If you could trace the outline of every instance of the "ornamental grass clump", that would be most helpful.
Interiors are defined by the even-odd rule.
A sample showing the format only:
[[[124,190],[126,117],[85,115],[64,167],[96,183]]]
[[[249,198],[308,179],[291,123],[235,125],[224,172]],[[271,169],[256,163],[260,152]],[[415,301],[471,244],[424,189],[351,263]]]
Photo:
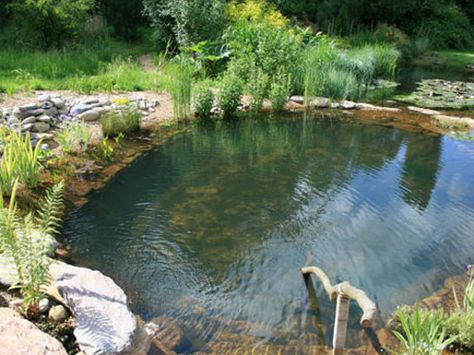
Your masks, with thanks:
[[[438,355],[451,344],[456,340],[456,336],[448,334],[445,327],[445,316],[441,310],[423,310],[417,307],[412,308],[404,307],[398,309],[395,314],[400,324],[400,329],[395,331],[394,334],[400,342],[404,350],[404,354],[411,355]]]
[[[170,94],[172,98],[173,108],[173,112],[175,119],[180,120],[188,118],[191,112],[191,97],[192,81],[193,69],[191,65],[183,60],[179,61],[181,62],[171,63],[166,68],[166,74],[164,87]]]
[[[64,188],[64,182],[59,183],[48,190],[45,197],[40,203],[36,213],[31,213],[21,217],[17,210],[16,199],[16,192],[19,180],[15,180],[8,208],[3,203],[3,197],[0,193],[0,257],[13,264],[16,274],[16,283],[11,287],[19,289],[23,297],[23,309],[27,317],[35,317],[38,313],[38,302],[43,296],[42,290],[49,282],[49,268],[51,260],[47,255],[52,252],[50,242],[60,226],[63,210],[63,203],[62,196]]]
[[[133,132],[139,130],[140,124],[141,116],[140,112],[136,109],[131,107],[127,107],[122,110],[109,112],[100,119],[103,129],[105,137],[114,137],[127,132]]]
[[[12,192],[14,183],[17,178],[20,183],[26,184],[29,188],[33,188],[38,185],[40,177],[40,171],[41,167],[39,161],[39,156],[41,151],[40,146],[40,141],[34,148],[31,141],[29,131],[24,137],[21,133],[21,126],[18,131],[12,130],[2,130],[0,133],[0,140],[3,146],[3,151],[2,158],[0,162],[0,192],[4,195],[9,196]]]

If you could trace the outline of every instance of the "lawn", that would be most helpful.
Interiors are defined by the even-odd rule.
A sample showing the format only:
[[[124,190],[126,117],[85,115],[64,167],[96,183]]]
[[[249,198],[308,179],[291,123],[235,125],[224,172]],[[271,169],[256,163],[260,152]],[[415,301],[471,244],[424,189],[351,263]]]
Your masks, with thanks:
[[[19,91],[40,90],[71,90],[87,93],[97,91],[137,91],[153,89],[159,85],[156,73],[145,71],[136,59],[148,50],[144,47],[127,45],[119,42],[111,42],[99,47],[82,47],[60,50],[26,52],[10,49],[0,50],[0,93],[12,94]]]

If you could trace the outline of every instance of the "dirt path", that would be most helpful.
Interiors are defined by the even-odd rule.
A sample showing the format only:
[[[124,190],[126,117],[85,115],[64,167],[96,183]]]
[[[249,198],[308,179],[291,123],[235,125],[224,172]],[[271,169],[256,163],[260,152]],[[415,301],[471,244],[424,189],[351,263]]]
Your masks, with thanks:
[[[145,72],[151,72],[156,71],[156,67],[154,63],[154,57],[152,53],[148,53],[148,54],[143,55],[138,58],[138,61],[142,66]]]

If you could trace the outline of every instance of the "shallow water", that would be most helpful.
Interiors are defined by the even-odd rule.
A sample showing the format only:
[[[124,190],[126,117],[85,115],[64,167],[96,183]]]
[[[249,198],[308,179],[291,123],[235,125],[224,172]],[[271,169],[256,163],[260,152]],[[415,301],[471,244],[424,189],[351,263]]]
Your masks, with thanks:
[[[134,310],[147,320],[164,315],[171,317],[188,332],[189,341],[178,350],[188,353],[200,348],[224,331],[243,334],[272,343],[283,343],[307,333],[315,333],[318,325],[325,329],[325,342],[330,340],[334,308],[316,282],[319,308],[311,307],[299,269],[309,260],[324,269],[333,281],[347,280],[366,291],[377,304],[383,319],[399,304],[410,304],[438,289],[446,276],[463,272],[466,264],[474,262],[474,143],[462,143],[446,137],[435,137],[385,127],[285,115],[277,120],[247,120],[196,127],[160,146],[118,175],[105,187],[89,196],[89,203],[71,213],[66,220],[64,231],[65,241],[71,245],[74,260],[82,265],[98,269],[115,279],[132,298]],[[359,312],[355,304],[351,309],[351,342],[356,343]]]

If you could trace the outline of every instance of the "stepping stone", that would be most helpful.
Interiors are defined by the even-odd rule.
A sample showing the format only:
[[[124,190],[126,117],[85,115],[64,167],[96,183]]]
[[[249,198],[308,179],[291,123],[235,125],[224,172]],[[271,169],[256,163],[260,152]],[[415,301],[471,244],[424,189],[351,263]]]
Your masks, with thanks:
[[[129,308],[126,295],[120,287],[110,278],[97,271],[69,265],[61,262],[54,262],[51,266],[50,271],[54,280],[54,285],[75,318],[77,324],[74,333],[81,350],[88,354],[116,354],[129,351],[133,348],[133,337],[137,327],[137,320]]]
[[[32,323],[21,317],[19,313],[9,308],[0,308],[0,336],[0,354],[7,354],[32,355],[68,355],[62,344],[57,340],[39,329]]]

